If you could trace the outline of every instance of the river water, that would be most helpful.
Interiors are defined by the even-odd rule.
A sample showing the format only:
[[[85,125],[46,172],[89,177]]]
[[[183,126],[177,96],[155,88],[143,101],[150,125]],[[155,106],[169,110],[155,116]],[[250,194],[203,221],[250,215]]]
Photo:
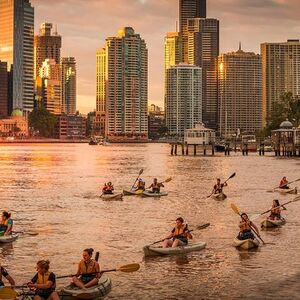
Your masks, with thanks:
[[[300,202],[291,203],[285,213],[287,224],[281,228],[262,232],[265,241],[273,243],[261,247],[255,251],[237,251],[232,245],[233,238],[237,234],[239,218],[228,206],[231,201],[248,213],[259,213],[269,208],[275,196],[283,202],[293,199],[293,195],[285,196],[265,192],[276,185],[284,174],[290,179],[300,178],[300,160],[277,158],[271,156],[261,157],[253,153],[246,158],[237,153],[229,157],[219,154],[215,157],[169,156],[170,146],[163,144],[129,144],[101,146],[91,146],[84,144],[48,144],[6,145],[0,144],[0,197],[1,209],[10,211],[15,222],[15,230],[39,232],[37,236],[23,235],[12,244],[0,245],[0,260],[19,284],[26,282],[35,274],[35,265],[37,260],[45,258],[51,260],[51,270],[58,275],[74,273],[84,248],[91,247],[100,251],[100,262],[103,269],[116,267],[134,262],[141,263],[141,269],[134,273],[110,272],[113,288],[107,299],[283,299],[300,299]],[[207,241],[207,249],[179,256],[156,257],[144,259],[142,247],[167,235],[174,225],[174,220],[181,215],[188,223],[191,229],[204,223],[212,223],[207,229],[194,231],[194,241]],[[158,199],[134,197],[125,197],[123,202],[105,202],[99,199],[100,189],[104,182],[113,181],[116,191],[130,187],[142,167],[144,171],[142,176],[149,184],[154,176],[162,180],[172,176],[173,180],[165,185],[169,195]],[[220,177],[224,180],[235,171],[237,175],[228,182],[226,190],[229,199],[221,202],[205,198],[210,192],[216,178]],[[69,279],[59,279],[58,287],[68,284]]]

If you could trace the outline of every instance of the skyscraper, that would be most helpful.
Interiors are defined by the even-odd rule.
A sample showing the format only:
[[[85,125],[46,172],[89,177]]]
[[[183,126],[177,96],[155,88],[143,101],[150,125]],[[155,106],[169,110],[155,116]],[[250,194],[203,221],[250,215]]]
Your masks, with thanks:
[[[253,133],[262,129],[262,72],[261,55],[250,52],[245,52],[240,49],[238,51],[220,55],[218,60],[219,66],[219,106],[220,110],[219,117],[219,129],[221,136],[226,137],[244,132]]]
[[[61,102],[62,106],[62,113],[69,114],[71,115],[76,114],[76,107],[77,91],[76,86],[77,82],[76,65],[76,61],[74,57],[62,57],[61,60],[60,64],[61,78],[62,98]]]
[[[62,40],[60,35],[56,31],[52,34],[52,23],[41,23],[39,35],[34,36],[34,56],[35,66],[34,64],[35,70],[34,77],[38,76],[39,70],[42,66],[45,59],[54,59],[57,65],[60,63],[61,51]]]
[[[166,118],[166,125],[170,134],[175,135],[179,137],[183,137],[185,129],[189,129],[194,128],[195,124],[202,122],[202,71],[200,67],[182,63],[178,64],[180,65],[172,66],[166,70],[167,77],[166,94],[166,100],[165,98],[166,106],[165,110]]]
[[[8,80],[7,63],[5,62],[1,62],[0,60],[0,118],[2,117],[6,117],[8,114]]]
[[[119,30],[116,37],[110,37],[106,39],[105,47],[97,52],[97,102],[96,106],[98,111],[97,114],[105,114],[105,135],[112,139],[125,139],[130,138],[147,139],[148,135],[147,103],[148,93],[148,53],[145,41],[130,27],[126,27]]]
[[[263,104],[263,126],[268,125],[268,119],[273,109],[274,103],[280,102],[283,94],[290,91],[295,96],[300,96],[300,40],[288,40],[287,42],[277,43],[265,43],[261,44],[262,66],[262,80],[263,90],[262,94]]]
[[[179,32],[170,32],[166,35],[164,43],[165,55],[165,70],[172,66],[174,66],[182,62],[182,38]]]
[[[184,62],[188,62],[188,45],[187,20],[191,18],[206,18],[206,0],[179,0],[179,30],[182,35],[183,41],[183,60]]]
[[[209,128],[217,130],[218,124],[218,70],[217,63],[219,52],[219,21],[216,19],[211,19],[193,18],[187,20],[187,63],[202,67],[202,102],[203,100],[202,115],[203,123]]]
[[[33,110],[34,98],[34,56],[33,52],[34,36],[34,9],[31,5],[29,0],[0,0],[0,60],[7,62],[10,69],[13,64],[12,83],[12,109],[19,108],[26,112]]]

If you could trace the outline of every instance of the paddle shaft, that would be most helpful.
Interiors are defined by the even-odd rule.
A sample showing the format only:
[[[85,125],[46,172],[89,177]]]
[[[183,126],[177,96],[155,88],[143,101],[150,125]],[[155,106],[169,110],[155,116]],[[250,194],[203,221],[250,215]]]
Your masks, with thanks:
[[[131,191],[133,189],[140,176],[143,172],[143,169],[141,169],[138,176],[135,181],[131,188]]]

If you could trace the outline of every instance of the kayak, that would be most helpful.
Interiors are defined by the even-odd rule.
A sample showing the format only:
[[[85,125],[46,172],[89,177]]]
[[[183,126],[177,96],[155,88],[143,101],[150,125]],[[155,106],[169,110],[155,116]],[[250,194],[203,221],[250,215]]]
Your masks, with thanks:
[[[238,238],[234,238],[234,245],[236,248],[240,248],[246,250],[252,249],[253,248],[257,248],[259,245],[259,241],[256,239],[251,239],[239,240]]]
[[[215,200],[220,201],[225,200],[227,197],[227,195],[222,192],[221,193],[217,193],[212,195],[211,197]]]
[[[101,199],[104,201],[119,201],[117,200],[122,201],[123,199],[123,194],[121,193],[117,193],[119,194],[105,194],[101,195]]]
[[[132,195],[140,195],[142,194],[141,190],[136,190],[138,191],[132,190],[123,190],[123,195],[129,196]]]
[[[269,228],[274,227],[280,226],[285,224],[286,222],[284,218],[277,220],[272,220],[268,218],[267,218],[261,222],[261,227]]]
[[[185,246],[181,246],[172,248],[173,247],[165,248],[153,246],[145,246],[143,247],[144,255],[147,256],[158,256],[167,255],[178,254],[182,254],[194,251],[199,251],[205,248],[207,243],[203,242],[199,242],[201,243],[193,244],[189,244]]]
[[[274,191],[284,194],[297,194],[298,190],[297,192],[297,187],[293,188],[290,188],[286,189],[282,188],[278,188],[274,189]]]
[[[142,194],[142,196],[149,197],[157,197],[166,196],[169,194],[166,192],[154,193],[151,191],[144,191]]]
[[[19,236],[19,234],[17,233],[13,233],[10,235],[4,236],[0,236],[0,243],[7,243],[15,241]]]
[[[60,294],[62,299],[66,300],[77,299],[100,299],[109,293],[111,289],[111,282],[110,278],[104,275],[102,275],[99,281],[98,285],[89,288],[81,289],[78,288],[71,284],[63,288],[62,289],[59,293]]]

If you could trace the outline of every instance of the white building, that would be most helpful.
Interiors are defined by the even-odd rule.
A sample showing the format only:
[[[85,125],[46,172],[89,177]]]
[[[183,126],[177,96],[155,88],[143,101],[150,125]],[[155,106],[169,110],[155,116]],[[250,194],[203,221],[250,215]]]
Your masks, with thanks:
[[[184,142],[189,145],[193,144],[196,145],[210,145],[215,142],[215,136],[216,138],[215,130],[210,129],[206,128],[205,127],[203,123],[195,124],[195,128],[189,129],[188,128],[185,132],[184,138]]]
[[[195,66],[181,63],[175,66],[172,66],[166,70],[166,100],[165,98],[166,125],[170,134],[175,135],[182,138],[186,129],[194,128],[196,124],[202,122],[202,68]]]

